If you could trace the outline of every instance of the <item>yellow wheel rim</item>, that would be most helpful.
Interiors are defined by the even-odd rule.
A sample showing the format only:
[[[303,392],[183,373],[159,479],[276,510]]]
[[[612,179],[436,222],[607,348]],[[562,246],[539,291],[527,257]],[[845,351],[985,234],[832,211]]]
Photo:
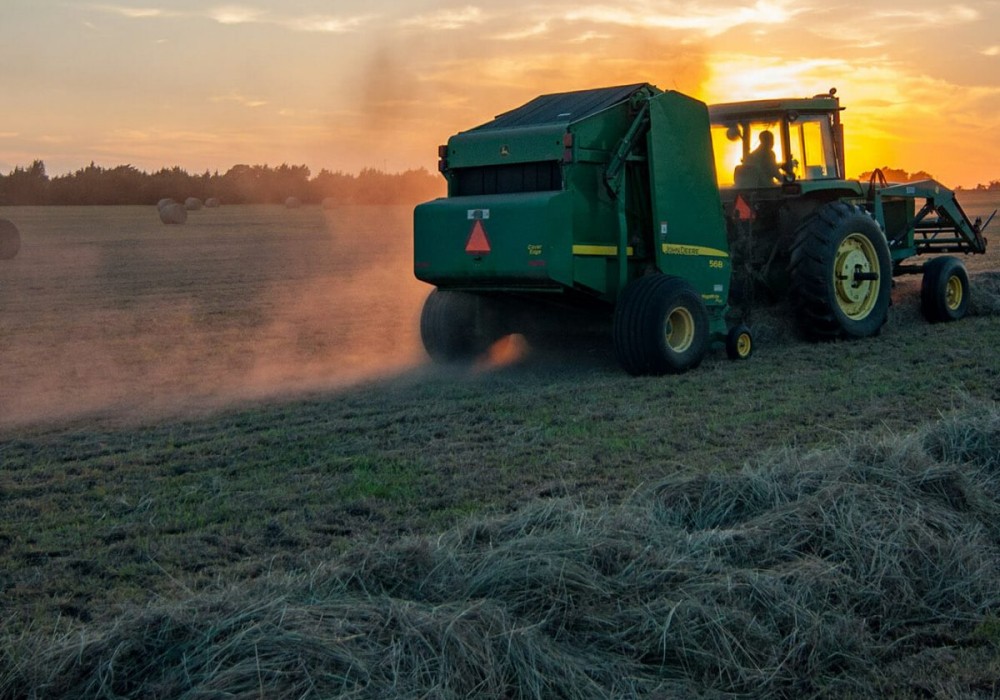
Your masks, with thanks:
[[[845,315],[854,320],[863,319],[869,315],[877,304],[881,282],[881,272],[877,252],[871,241],[861,233],[853,233],[844,238],[837,250],[833,272],[833,282],[838,305]],[[874,275],[877,279],[869,279]]]
[[[752,341],[751,336],[747,333],[740,333],[736,342],[736,347],[737,353],[740,358],[745,358],[750,355],[752,348]]]
[[[961,280],[957,275],[953,275],[948,278],[945,291],[945,302],[949,310],[956,311],[961,305],[963,299],[964,293],[963,285]]]
[[[693,316],[688,309],[681,307],[676,307],[667,314],[665,329],[665,338],[667,346],[674,352],[683,353],[692,345],[695,337],[695,324]]]

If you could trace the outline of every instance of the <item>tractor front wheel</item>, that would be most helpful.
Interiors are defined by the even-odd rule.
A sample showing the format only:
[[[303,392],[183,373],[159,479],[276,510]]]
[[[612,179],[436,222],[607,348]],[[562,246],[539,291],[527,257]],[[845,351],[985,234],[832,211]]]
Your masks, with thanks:
[[[823,205],[802,222],[798,228],[792,250],[790,268],[792,301],[800,327],[806,336],[816,340],[843,338],[859,338],[877,335],[886,321],[890,302],[892,267],[887,241],[877,222],[859,207],[839,201]]]
[[[435,362],[456,362],[472,360],[488,349],[490,345],[502,336],[500,320],[496,307],[485,297],[469,293],[434,289],[425,301],[420,318],[420,334],[425,350]]]
[[[708,347],[709,327],[708,312],[697,290],[685,279],[657,274],[638,278],[625,287],[615,310],[613,325],[613,338],[616,355],[623,368],[631,375],[659,375],[684,372],[699,365]]]
[[[924,267],[921,291],[921,308],[926,319],[932,323],[952,321],[963,318],[967,311],[970,295],[968,274],[962,262],[955,257],[945,256],[930,260]]]

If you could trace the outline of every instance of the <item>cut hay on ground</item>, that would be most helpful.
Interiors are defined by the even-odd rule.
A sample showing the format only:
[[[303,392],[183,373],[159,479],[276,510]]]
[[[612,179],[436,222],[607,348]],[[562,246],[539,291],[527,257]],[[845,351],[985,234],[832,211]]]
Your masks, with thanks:
[[[970,292],[969,313],[973,315],[986,316],[1000,315],[1000,272],[994,271],[986,271],[970,275]]]
[[[911,679],[891,677],[896,663],[935,644],[957,644],[1000,607],[1000,406],[978,404],[908,437],[844,439],[841,449],[802,454],[791,451],[762,457],[738,472],[670,479],[630,504],[586,509],[564,500],[541,502],[513,515],[474,522],[440,536],[359,549],[300,577],[278,577],[123,612],[116,620],[50,639],[40,635],[10,643],[0,694],[30,688],[49,698],[146,697],[446,697],[518,698],[879,696],[884,688],[906,688]]]
[[[14,223],[6,219],[0,219],[0,260],[6,260],[13,259],[18,253],[21,246],[21,241],[19,231]]]

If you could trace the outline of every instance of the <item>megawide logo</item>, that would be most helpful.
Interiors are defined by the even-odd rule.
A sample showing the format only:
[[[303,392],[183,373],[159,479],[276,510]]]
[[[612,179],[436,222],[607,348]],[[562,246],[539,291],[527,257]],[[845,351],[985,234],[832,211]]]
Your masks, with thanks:
[[[466,253],[474,255],[481,255],[491,253],[491,247],[484,227],[481,219],[476,219],[473,224],[465,249]]]

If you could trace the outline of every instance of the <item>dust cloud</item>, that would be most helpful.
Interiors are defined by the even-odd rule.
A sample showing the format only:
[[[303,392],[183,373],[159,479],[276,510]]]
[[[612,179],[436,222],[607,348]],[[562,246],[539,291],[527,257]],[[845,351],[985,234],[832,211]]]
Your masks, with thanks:
[[[407,371],[425,362],[418,331],[419,311],[429,288],[412,277],[412,207],[346,207],[337,209],[243,206],[193,212],[185,226],[163,227],[153,207],[11,208],[7,215],[22,229],[23,246],[20,257],[0,265],[0,433],[24,426],[95,418],[136,421],[163,415],[211,410],[250,400],[328,390]]]

